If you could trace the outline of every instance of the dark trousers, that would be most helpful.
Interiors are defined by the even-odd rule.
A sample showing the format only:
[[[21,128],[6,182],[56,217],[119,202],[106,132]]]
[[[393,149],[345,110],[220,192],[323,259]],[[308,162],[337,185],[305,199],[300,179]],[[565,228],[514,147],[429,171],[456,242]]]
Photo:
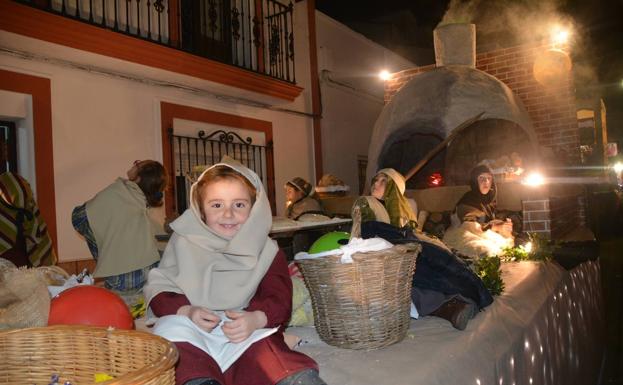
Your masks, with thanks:
[[[493,298],[484,285],[481,279],[469,268],[465,262],[449,251],[428,242],[408,228],[398,228],[389,224],[375,221],[362,223],[362,238],[381,237],[394,244],[416,242],[422,245],[422,250],[417,259],[413,282],[414,287],[426,290],[439,292],[448,296],[459,295],[475,302],[480,310],[493,302]]]

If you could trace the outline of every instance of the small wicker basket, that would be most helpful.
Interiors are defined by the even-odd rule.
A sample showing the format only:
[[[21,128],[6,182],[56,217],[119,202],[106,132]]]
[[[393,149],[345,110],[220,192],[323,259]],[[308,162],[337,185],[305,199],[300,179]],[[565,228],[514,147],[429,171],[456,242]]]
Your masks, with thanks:
[[[343,348],[372,350],[398,342],[405,338],[410,325],[410,312],[412,280],[417,256],[421,248],[420,244],[396,245],[390,249],[377,252],[357,253],[353,255],[353,263],[341,264],[339,256],[334,256],[296,261],[299,267],[310,292],[314,314],[315,327],[321,339],[328,344]]]
[[[69,380],[73,385],[94,384],[94,373],[106,373],[115,379],[99,383],[109,385],[152,384],[174,384],[174,366],[179,355],[173,344],[162,338],[148,333],[130,330],[116,330],[90,326],[70,326],[66,325],[39,328],[18,329],[0,332],[0,379],[0,384],[29,384],[44,385],[49,383],[52,375],[59,374],[61,384]]]

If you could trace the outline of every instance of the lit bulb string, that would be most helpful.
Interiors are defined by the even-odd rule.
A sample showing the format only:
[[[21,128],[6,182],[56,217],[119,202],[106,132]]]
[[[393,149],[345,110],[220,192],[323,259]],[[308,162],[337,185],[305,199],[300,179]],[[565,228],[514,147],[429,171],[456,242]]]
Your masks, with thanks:
[[[234,104],[239,104],[251,107],[286,113],[310,118],[321,117],[323,116],[307,112],[278,107],[244,98],[216,93],[205,89],[186,85],[179,83],[164,81],[146,77],[141,77],[130,74],[66,60],[0,46],[0,53],[6,55],[16,57],[25,60],[40,62],[87,72],[91,74],[129,81],[147,85],[180,90],[202,96],[208,96],[218,100]]]
[[[610,166],[566,166],[564,167],[549,167],[546,169],[551,170],[589,170],[608,171],[612,169],[612,167]]]
[[[540,184],[593,184],[606,183],[611,180],[608,175],[599,175],[595,176],[579,176],[557,177],[549,177],[543,176]],[[549,167],[548,170],[553,171],[596,171],[605,173],[616,172],[615,166],[568,166],[564,167]],[[524,184],[530,185],[530,183],[524,179]],[[530,176],[529,172],[524,174]]]
[[[596,176],[592,177],[543,177],[543,181],[538,185],[542,185],[567,184],[601,184],[605,183],[609,181],[609,179],[605,177]],[[523,184],[528,184],[527,182]]]
[[[601,184],[606,183],[610,180],[605,176],[587,176],[585,177],[542,177],[542,180],[538,186],[530,186],[533,187],[538,187],[544,185],[557,185],[555,184],[563,185],[568,184],[580,185]],[[610,167],[592,166],[574,166],[570,167],[553,167],[549,170],[588,170],[609,171],[613,169]],[[536,230],[533,227],[534,222],[530,221],[524,221],[524,226],[528,227],[526,230],[527,232],[542,231],[542,229]],[[530,183],[523,183],[529,185],[529,184]]]
[[[356,95],[373,101],[379,104],[384,105],[384,99],[371,93],[353,86],[347,83],[335,80],[330,76],[332,72],[324,68],[321,72],[321,81],[335,88],[343,90]]]

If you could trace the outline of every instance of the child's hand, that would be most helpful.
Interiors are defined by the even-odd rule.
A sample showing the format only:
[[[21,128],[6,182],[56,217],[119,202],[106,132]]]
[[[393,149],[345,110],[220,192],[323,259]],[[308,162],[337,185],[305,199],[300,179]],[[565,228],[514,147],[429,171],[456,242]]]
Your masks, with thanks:
[[[503,236],[508,237],[512,235],[513,225],[512,221],[508,218],[504,221],[501,221],[497,223],[496,223],[492,226],[492,230],[502,235]]]
[[[224,322],[222,329],[224,333],[232,343],[237,343],[241,342],[249,337],[252,332],[265,326],[267,322],[267,319],[265,313],[261,311],[245,312],[247,311],[232,311],[230,310],[225,312],[226,316],[232,320]]]
[[[207,308],[198,306],[184,305],[178,309],[177,314],[180,315],[184,315],[191,319],[195,324],[205,331],[210,332],[219,324],[221,320],[219,316]]]

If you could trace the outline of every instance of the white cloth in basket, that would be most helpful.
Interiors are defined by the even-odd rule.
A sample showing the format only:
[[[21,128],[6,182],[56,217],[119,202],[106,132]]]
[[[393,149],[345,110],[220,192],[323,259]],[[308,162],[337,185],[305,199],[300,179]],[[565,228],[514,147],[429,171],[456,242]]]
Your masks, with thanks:
[[[341,255],[341,263],[353,263],[352,255],[359,252],[364,252],[379,251],[391,248],[393,244],[381,238],[374,238],[364,239],[355,237],[350,240],[348,244],[342,246],[338,249],[331,250],[319,253],[311,254],[304,252],[297,253],[294,258],[296,260],[318,258],[333,255]]]
[[[78,275],[74,274],[70,277],[66,279],[62,286],[58,286],[48,285],[47,287],[51,297],[53,298],[57,296],[62,292],[68,289],[76,286],[85,285],[93,285],[95,282],[92,275],[83,272]]]

